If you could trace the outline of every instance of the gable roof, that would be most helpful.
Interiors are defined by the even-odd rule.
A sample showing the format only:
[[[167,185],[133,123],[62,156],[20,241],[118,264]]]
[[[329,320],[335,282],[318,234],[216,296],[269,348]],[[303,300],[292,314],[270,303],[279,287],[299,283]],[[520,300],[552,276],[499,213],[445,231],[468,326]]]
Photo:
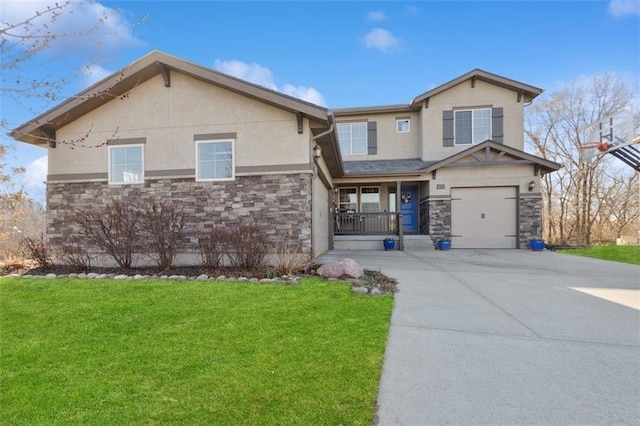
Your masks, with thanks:
[[[169,87],[171,83],[170,75],[173,70],[182,73],[204,82],[215,85],[293,113],[300,113],[313,120],[319,121],[328,126],[328,109],[240,79],[198,65],[155,50],[76,95],[10,132],[10,136],[20,141],[43,146],[49,137],[58,129],[87,113],[126,93],[142,83],[160,74],[164,77],[165,86]]]
[[[439,94],[455,86],[468,80],[472,80],[472,85],[477,80],[484,81],[497,86],[505,88],[524,95],[526,99],[531,100],[539,95],[544,91],[542,89],[495,74],[477,68],[457,78],[445,83],[414,98],[411,104],[412,106],[420,103],[431,97]]]
[[[371,177],[414,175],[421,175],[433,172],[441,168],[450,167],[464,167],[493,166],[523,164],[531,164],[538,168],[542,175],[560,169],[561,165],[542,158],[491,140],[488,140],[439,161],[423,161],[419,159],[393,160],[378,160],[348,161],[343,163],[346,177],[364,176]],[[465,159],[469,161],[460,162]]]
[[[458,153],[439,161],[433,163],[424,170],[425,173],[431,172],[444,167],[454,167],[493,166],[519,164],[532,164],[540,169],[540,174],[545,174],[559,169],[563,166],[559,164],[506,145],[490,140],[488,140]],[[463,163],[459,161],[468,157],[471,161]],[[511,160],[501,160],[506,156],[511,157]]]

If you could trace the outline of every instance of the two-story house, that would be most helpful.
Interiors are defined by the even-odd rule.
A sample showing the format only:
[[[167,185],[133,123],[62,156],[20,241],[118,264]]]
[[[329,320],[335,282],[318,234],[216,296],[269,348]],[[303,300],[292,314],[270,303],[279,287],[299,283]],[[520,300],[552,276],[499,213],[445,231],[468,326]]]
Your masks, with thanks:
[[[456,248],[525,248],[530,237],[540,232],[541,216],[540,175],[557,170],[560,165],[523,152],[523,108],[541,93],[541,89],[477,69],[416,97],[410,104],[330,110],[155,51],[11,132],[16,140],[48,148],[47,207],[47,236],[52,245],[61,244],[74,234],[73,218],[76,210],[95,206],[115,196],[123,200],[153,196],[167,198],[185,207],[190,216],[189,242],[179,249],[186,255],[195,253],[198,236],[207,228],[253,222],[262,228],[274,247],[289,234],[310,255],[317,256],[334,247],[381,247],[381,236],[396,235],[401,247],[407,237],[435,240],[450,235]]]

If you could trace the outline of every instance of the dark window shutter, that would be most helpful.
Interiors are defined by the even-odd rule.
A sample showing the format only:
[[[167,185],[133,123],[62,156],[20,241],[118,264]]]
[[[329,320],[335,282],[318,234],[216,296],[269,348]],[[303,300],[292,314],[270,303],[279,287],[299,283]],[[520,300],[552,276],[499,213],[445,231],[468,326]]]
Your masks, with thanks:
[[[367,124],[367,128],[368,132],[367,137],[367,155],[377,155],[377,122],[373,121],[369,121]]]
[[[491,137],[493,141],[500,143],[504,142],[503,117],[503,107],[498,107],[496,108],[492,108],[492,135]]]
[[[454,146],[454,110],[444,110],[443,113],[443,147],[450,147]]]

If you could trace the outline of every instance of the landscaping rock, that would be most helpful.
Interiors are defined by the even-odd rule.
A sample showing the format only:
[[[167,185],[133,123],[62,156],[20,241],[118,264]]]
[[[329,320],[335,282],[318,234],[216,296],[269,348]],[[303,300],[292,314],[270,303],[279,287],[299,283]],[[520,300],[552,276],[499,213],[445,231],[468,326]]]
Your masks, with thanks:
[[[84,273],[81,273],[77,275],[77,278],[82,279],[86,279],[87,277],[88,276]]]
[[[324,264],[318,268],[317,273],[320,276],[330,278],[339,278],[345,276],[353,278],[360,278],[364,273],[364,268],[351,258],[345,258],[340,261],[341,262]]]
[[[52,279],[57,278],[57,275],[53,273],[48,273],[50,274],[46,274],[46,278],[48,279]]]
[[[208,279],[208,275],[204,274],[199,275],[196,279],[198,281],[204,281]]]
[[[137,275],[134,275],[133,279],[136,280],[140,280],[144,278],[144,276],[140,274],[135,274]]]
[[[223,281],[227,279],[228,278],[224,275],[219,275],[216,279],[216,280]]]
[[[382,293],[382,291],[377,288],[372,288],[370,292],[371,295],[381,295]]]
[[[368,289],[365,287],[353,287],[353,292],[357,294],[368,294]]]
[[[77,278],[78,276],[78,274],[76,273],[71,273],[66,276],[69,278]]]
[[[128,277],[128,275],[122,274],[118,275],[117,275],[113,277],[113,279],[118,280],[127,279]]]
[[[86,273],[86,278],[93,279],[94,279],[100,274],[94,273],[88,273],[87,275]]]
[[[94,278],[99,279],[103,279],[108,278],[108,274],[99,274]]]

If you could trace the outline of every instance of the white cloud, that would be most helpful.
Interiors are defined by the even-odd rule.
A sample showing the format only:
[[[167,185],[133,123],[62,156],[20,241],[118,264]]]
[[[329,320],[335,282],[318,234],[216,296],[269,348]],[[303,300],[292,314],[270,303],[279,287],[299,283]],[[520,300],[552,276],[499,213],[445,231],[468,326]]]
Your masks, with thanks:
[[[364,36],[363,42],[367,48],[377,49],[385,53],[389,53],[398,50],[401,44],[400,40],[389,31],[381,28],[374,28]]]
[[[256,63],[248,64],[239,60],[227,60],[229,61],[215,60],[215,69],[226,74],[266,87],[273,90],[277,90],[272,72],[268,69]]]
[[[615,17],[623,17],[631,15],[640,15],[640,0],[610,0],[608,8],[608,12]]]
[[[55,34],[57,38],[49,43],[49,50],[70,49],[92,52],[99,47],[111,51],[124,46],[139,46],[143,43],[132,34],[133,25],[126,20],[117,10],[106,7],[100,3],[84,0],[74,1],[56,10],[56,4],[64,5],[64,3],[44,0],[2,0],[2,22],[6,24],[17,24],[29,18],[33,18],[28,26],[19,26],[12,31],[20,36],[37,31],[37,35],[42,36],[49,34]],[[47,12],[50,8],[54,12]]]
[[[289,84],[285,84],[282,88],[281,92],[286,94],[306,101],[318,105],[322,106],[326,106],[326,102],[323,96],[314,88],[310,87],[298,86],[294,86]]]
[[[87,64],[81,69],[81,73],[84,78],[84,86],[88,87],[100,81],[110,75],[113,72],[99,65],[95,64]]]
[[[386,20],[386,16],[384,12],[382,11],[371,11],[373,12],[369,12],[366,16],[367,20],[376,22],[380,22]]]
[[[324,106],[326,105],[325,99],[315,88],[302,86],[295,86],[287,83],[280,88],[275,84],[275,79],[273,73],[267,68],[255,63],[249,64],[239,60],[215,60],[215,67],[216,70],[255,84],[292,96],[317,105]]]
[[[48,156],[43,156],[33,161],[27,166],[25,168],[25,172],[22,178],[25,191],[29,194],[29,196],[38,201],[44,201],[46,191],[44,182],[46,182],[48,170]]]

